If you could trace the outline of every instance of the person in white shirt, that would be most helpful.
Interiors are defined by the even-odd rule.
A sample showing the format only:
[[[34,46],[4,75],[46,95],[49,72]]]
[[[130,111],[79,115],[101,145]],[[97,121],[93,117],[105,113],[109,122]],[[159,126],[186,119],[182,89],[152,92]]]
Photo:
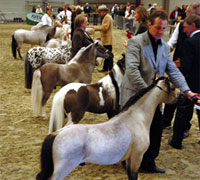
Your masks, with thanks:
[[[40,23],[38,23],[39,27],[41,25],[45,25],[52,26],[53,25],[51,17],[52,12],[51,9],[47,9],[45,14],[43,16]]]
[[[39,14],[43,12],[42,7],[41,9],[40,5],[38,5],[35,12]]]

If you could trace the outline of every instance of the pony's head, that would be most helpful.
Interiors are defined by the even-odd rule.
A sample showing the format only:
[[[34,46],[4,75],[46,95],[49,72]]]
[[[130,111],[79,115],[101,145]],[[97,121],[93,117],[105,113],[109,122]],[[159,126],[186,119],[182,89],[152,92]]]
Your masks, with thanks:
[[[175,88],[175,87],[172,83],[168,77],[161,77],[157,79],[156,78],[155,83],[154,81],[156,87],[160,89],[160,91],[163,91],[165,95],[164,97],[163,95],[164,99],[163,102],[167,104],[172,104],[177,102],[178,101],[183,100],[183,96],[184,97],[180,90],[181,89]]]
[[[111,52],[103,46],[100,42],[101,41],[96,40],[93,44],[93,48],[97,49],[96,50],[95,53],[96,55],[96,59],[97,57],[108,58],[112,56],[113,59],[113,55],[112,52]]]
[[[183,96],[183,95],[180,90],[181,89],[175,88],[175,87],[169,79],[169,78],[164,77],[160,77],[155,80],[154,80],[152,84],[146,88],[142,89],[137,93],[129,99],[125,105],[122,110],[126,110],[127,109],[132,105],[139,99],[148,92],[154,88],[157,88],[159,92],[160,90],[159,98],[161,98],[161,102],[168,104],[172,104],[178,102],[176,101],[182,100]]]

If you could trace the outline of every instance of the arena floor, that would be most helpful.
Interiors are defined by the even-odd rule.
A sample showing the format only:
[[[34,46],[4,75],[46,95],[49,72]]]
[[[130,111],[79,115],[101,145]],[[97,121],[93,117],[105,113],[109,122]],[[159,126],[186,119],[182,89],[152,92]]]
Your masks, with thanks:
[[[0,180],[34,180],[36,175],[39,171],[40,167],[40,154],[41,144],[48,131],[48,120],[40,118],[34,117],[31,112],[30,95],[30,91],[24,88],[24,61],[19,59],[13,59],[11,52],[11,37],[13,32],[18,29],[30,29],[29,25],[18,23],[14,23],[10,24],[0,24],[0,109]],[[165,130],[163,134],[161,149],[160,154],[157,160],[157,165],[165,169],[167,174],[153,174],[139,173],[139,180],[200,180],[200,147],[197,143],[200,138],[196,114],[195,113],[192,122],[192,128],[190,132],[190,136],[184,140],[183,145],[184,146],[183,150],[177,150],[170,147],[167,143],[168,139],[172,133],[172,129]],[[128,179],[126,174],[120,163],[113,165],[101,165],[91,164],[87,163],[84,167],[79,166],[64,180],[126,180]],[[115,41],[114,50],[115,62],[120,58],[125,49],[122,44],[125,39],[125,32],[115,29],[114,31]],[[107,118],[105,114],[102,115],[87,113],[81,123],[98,123],[107,121]],[[93,82],[96,82],[105,75],[96,71],[102,67],[97,67],[93,74]],[[53,94],[47,104],[47,111],[48,117],[50,110]],[[31,45],[24,45],[21,52],[23,56]],[[99,37],[98,34],[94,34],[93,38]],[[59,89],[57,88],[54,93]]]

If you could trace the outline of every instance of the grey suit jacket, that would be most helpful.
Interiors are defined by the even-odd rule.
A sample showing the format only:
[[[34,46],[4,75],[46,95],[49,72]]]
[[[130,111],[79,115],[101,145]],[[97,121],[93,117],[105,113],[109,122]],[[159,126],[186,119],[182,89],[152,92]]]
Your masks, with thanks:
[[[155,73],[159,73],[163,77],[165,72],[168,74],[175,86],[179,88],[183,91],[190,90],[186,82],[184,77],[175,65],[171,58],[171,55],[167,43],[161,39],[161,44],[158,46],[156,62],[155,59],[154,54],[150,39],[147,31],[143,33],[136,36],[132,38],[128,41],[128,45],[126,51],[126,69],[123,81],[122,81],[120,97],[120,105],[123,107],[128,100],[140,90],[150,85],[153,81]]]

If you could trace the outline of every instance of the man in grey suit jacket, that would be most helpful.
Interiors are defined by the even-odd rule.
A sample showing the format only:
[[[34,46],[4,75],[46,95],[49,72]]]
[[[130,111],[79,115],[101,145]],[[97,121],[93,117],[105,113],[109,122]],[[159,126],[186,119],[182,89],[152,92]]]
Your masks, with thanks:
[[[152,83],[156,73],[163,77],[166,72],[176,87],[180,88],[190,98],[196,94],[191,92],[186,82],[184,77],[181,73],[176,67],[173,61],[172,61],[170,52],[168,46],[165,41],[161,39],[166,29],[168,20],[167,21],[168,15],[163,11],[159,10],[155,10],[150,16],[148,24],[148,31],[134,37],[129,40],[126,52],[126,69],[123,81],[121,87],[120,104],[122,108],[130,98],[140,90],[147,87]],[[165,173],[165,170],[161,169],[156,166],[155,160],[159,153],[160,146],[162,133],[162,116],[159,106],[156,110],[151,126],[150,133],[150,145],[143,157],[140,169],[142,171],[156,173]]]

